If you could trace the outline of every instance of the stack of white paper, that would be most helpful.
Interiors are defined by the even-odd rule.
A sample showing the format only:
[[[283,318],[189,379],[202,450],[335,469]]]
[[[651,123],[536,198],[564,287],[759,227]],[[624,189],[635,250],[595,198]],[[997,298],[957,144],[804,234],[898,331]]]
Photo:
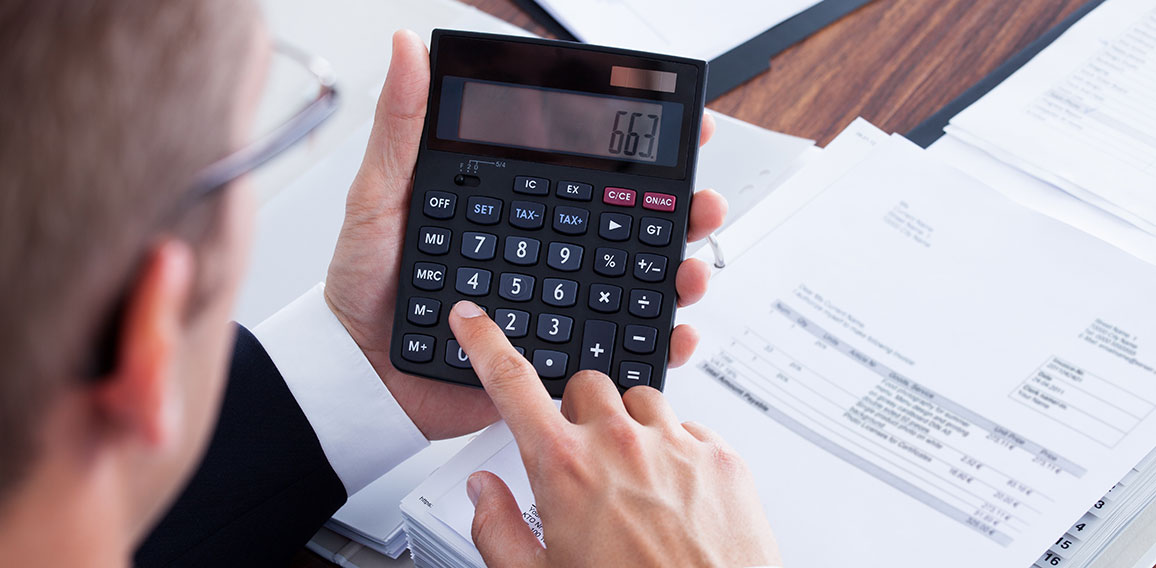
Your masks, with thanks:
[[[1126,475],[1156,444],[1156,343],[1156,308],[1148,298],[1156,285],[1156,269],[1096,238],[1023,207],[908,144],[857,122],[816,160],[774,192],[770,206],[756,208],[722,235],[730,264],[716,275],[708,298],[680,318],[701,328],[703,342],[689,366],[671,372],[667,394],[681,418],[701,422],[721,433],[745,456],[760,482],[760,496],[779,538],[786,563],[792,566],[1026,566],[1037,560],[1086,508]],[[487,468],[507,480],[531,521],[537,510],[507,430],[496,429],[479,438],[402,502],[417,563],[478,565],[468,532],[472,509],[464,494],[464,481],[471,472]]]
[[[1071,27],[1064,35],[982,99],[952,119],[947,133],[1088,203],[1125,220],[1148,233],[1156,234],[1156,87],[1156,8],[1149,0],[1109,0]]]

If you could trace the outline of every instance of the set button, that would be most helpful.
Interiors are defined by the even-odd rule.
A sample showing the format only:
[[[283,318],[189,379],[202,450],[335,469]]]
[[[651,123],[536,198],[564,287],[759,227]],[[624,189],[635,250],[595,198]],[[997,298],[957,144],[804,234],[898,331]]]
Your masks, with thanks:
[[[468,202],[467,219],[475,223],[485,225],[497,224],[501,217],[502,201],[494,198],[478,196],[471,196]]]

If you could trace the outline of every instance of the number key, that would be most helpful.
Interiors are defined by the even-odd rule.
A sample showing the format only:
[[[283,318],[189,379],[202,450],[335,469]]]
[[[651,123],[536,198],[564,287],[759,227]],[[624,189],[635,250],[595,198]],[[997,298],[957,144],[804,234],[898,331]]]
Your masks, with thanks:
[[[549,244],[547,263],[549,267],[562,271],[576,271],[580,269],[583,250],[581,246],[570,244],[554,242]]]
[[[536,333],[537,337],[545,341],[556,343],[564,343],[570,340],[573,321],[571,318],[565,316],[549,314],[540,314],[537,321],[537,329]]]
[[[540,242],[534,239],[510,236],[506,238],[506,243],[504,253],[504,259],[513,264],[527,266],[532,265],[537,263],[540,246]]]
[[[489,260],[494,258],[497,244],[497,237],[491,234],[474,232],[465,232],[463,236],[461,248],[461,253],[464,257],[475,260]]]
[[[528,333],[528,328],[530,320],[530,314],[524,311],[505,309],[498,309],[495,313],[495,321],[499,326],[507,337],[516,338],[525,337]]]
[[[568,307],[576,304],[579,285],[575,281],[553,278],[544,279],[542,297],[542,301],[547,304],[560,307]]]
[[[532,297],[535,280],[533,276],[511,273],[504,273],[500,275],[499,289],[498,292],[500,297],[510,301],[521,302],[529,301]]]
[[[467,267],[462,267],[457,269],[456,289],[459,293],[470,296],[483,296],[489,293],[491,277],[491,272],[487,270]]]

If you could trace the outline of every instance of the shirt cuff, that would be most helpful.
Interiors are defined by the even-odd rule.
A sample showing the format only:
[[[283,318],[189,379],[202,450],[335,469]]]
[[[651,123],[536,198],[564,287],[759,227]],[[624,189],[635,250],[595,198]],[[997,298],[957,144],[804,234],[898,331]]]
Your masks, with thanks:
[[[352,495],[428,445],[428,441],[397,402],[344,326],[331,311],[324,297],[324,284],[319,284],[256,327],[253,332],[274,363],[312,427],[329,463],[342,482],[348,495]]]

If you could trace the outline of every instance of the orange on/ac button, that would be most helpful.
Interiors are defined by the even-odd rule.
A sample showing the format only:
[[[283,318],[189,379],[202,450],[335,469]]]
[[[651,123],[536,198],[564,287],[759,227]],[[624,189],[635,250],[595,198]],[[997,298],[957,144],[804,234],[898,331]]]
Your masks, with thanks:
[[[660,211],[671,212],[675,210],[675,206],[676,200],[675,196],[659,193],[646,192],[643,197],[643,207],[646,209]]]

